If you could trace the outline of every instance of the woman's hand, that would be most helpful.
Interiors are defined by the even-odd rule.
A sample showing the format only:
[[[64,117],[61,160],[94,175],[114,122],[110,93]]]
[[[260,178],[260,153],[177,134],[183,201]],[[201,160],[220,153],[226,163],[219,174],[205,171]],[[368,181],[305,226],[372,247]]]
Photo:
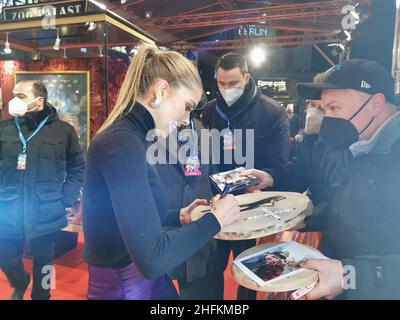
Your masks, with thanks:
[[[306,296],[307,300],[314,300],[322,298],[332,299],[338,295],[343,291],[343,269],[342,262],[338,260],[324,259],[311,259],[306,261],[300,265],[302,268],[314,270],[318,272],[319,281],[316,287]]]
[[[242,176],[252,175],[256,177],[260,182],[260,183],[255,186],[252,187],[247,189],[248,192],[254,192],[259,191],[268,187],[272,187],[274,183],[273,177],[268,173],[261,170],[254,169],[250,169],[248,170],[243,170],[241,173]]]
[[[221,228],[229,225],[236,221],[240,218],[240,209],[238,200],[233,197],[235,196],[229,194],[222,199],[220,199],[220,195],[216,196],[212,199],[211,207],[211,211],[216,217],[220,224]]]
[[[183,225],[192,223],[192,220],[191,215],[194,209],[199,206],[201,205],[205,205],[205,206],[209,205],[209,204],[208,200],[204,199],[197,199],[194,201],[188,206],[180,210],[180,223]]]

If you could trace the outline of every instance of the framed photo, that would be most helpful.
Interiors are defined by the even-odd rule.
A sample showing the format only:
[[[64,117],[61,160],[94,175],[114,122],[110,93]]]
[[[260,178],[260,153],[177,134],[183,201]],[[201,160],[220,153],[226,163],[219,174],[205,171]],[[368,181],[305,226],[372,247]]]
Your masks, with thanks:
[[[301,262],[307,259],[328,259],[324,255],[298,243],[292,241],[292,242],[283,243],[269,248],[254,254],[246,256],[234,261],[235,265],[239,267],[241,270],[258,284],[262,286],[269,284],[281,279],[287,278],[304,270],[300,266]]]
[[[43,82],[48,92],[48,102],[56,108],[60,119],[72,125],[75,129],[78,135],[83,150],[86,150],[90,141],[90,71],[59,71],[51,72],[47,71],[41,72],[30,72],[20,71],[15,73],[15,83],[25,80],[39,80]]]
[[[230,191],[236,191],[246,189],[255,185],[259,183],[258,179],[254,176],[250,175],[245,176],[241,176],[241,172],[246,169],[244,167],[240,167],[229,171],[223,172],[218,173],[211,176],[210,177],[212,181],[221,192],[223,191],[226,184],[230,184]]]

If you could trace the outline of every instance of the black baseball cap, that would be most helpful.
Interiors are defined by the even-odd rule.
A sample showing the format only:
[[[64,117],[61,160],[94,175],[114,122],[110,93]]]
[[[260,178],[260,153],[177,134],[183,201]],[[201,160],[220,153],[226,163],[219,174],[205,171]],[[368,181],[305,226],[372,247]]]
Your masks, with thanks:
[[[305,99],[314,100],[321,100],[321,91],[325,89],[351,89],[373,95],[379,93],[384,94],[387,101],[394,103],[395,98],[394,89],[394,80],[391,74],[382,66],[376,62],[363,59],[352,59],[335,66],[325,72],[322,82],[318,83],[298,83],[297,88],[298,94]]]

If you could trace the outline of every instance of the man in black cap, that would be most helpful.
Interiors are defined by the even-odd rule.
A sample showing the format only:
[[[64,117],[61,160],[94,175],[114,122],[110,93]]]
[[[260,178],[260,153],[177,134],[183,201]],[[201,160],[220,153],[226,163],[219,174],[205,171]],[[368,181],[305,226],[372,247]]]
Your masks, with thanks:
[[[398,234],[400,198],[396,187],[400,178],[400,115],[394,101],[394,79],[381,65],[367,60],[353,59],[329,69],[322,83],[298,84],[298,92],[304,99],[322,100],[322,107],[326,113],[321,126],[320,137],[326,149],[325,155],[348,148],[351,156],[330,181],[331,189],[330,204],[319,223],[320,230],[326,230],[326,235],[323,239],[330,250],[329,254],[330,260],[307,260],[301,267],[317,270],[319,277],[319,284],[307,295],[308,299],[330,298],[355,299],[400,299],[400,243]],[[322,166],[330,159],[321,157]]]
[[[400,178],[400,114],[394,103],[394,81],[391,75],[380,65],[372,61],[353,59],[331,69],[322,84],[299,84],[298,89],[300,95],[307,99],[321,99],[326,115],[323,120],[320,133],[321,137],[328,148],[334,148],[357,139],[349,148],[354,158],[342,172],[341,177],[335,183],[335,190],[328,213],[326,238],[335,260],[308,260],[301,267],[317,270],[319,274],[319,285],[308,294],[308,299],[317,299],[322,297],[331,298],[339,294],[348,299],[400,299],[400,245],[398,229],[400,222],[400,198],[396,186]],[[349,272],[344,278],[343,271]]]
[[[296,229],[300,229],[301,232],[319,232],[325,227],[327,215],[326,210],[329,204],[334,182],[340,174],[342,170],[353,158],[349,146],[357,141],[358,137],[341,144],[328,148],[319,134],[322,121],[325,114],[320,105],[320,100],[311,100],[316,106],[310,107],[315,110],[307,113],[314,112],[315,128],[307,128],[309,117],[306,121],[306,131],[301,141],[295,151],[291,160],[284,171],[272,178],[267,169],[262,170],[252,169],[242,172],[243,175],[252,175],[257,177],[260,182],[259,184],[247,190],[249,192],[261,190],[267,187],[272,187],[276,182],[279,186],[279,190],[303,193],[307,191],[307,194],[313,202],[313,211],[312,215],[307,217]],[[323,82],[327,74],[321,73],[314,78],[314,83],[318,83]],[[329,249],[323,241],[323,245],[322,249],[325,254],[329,254]]]

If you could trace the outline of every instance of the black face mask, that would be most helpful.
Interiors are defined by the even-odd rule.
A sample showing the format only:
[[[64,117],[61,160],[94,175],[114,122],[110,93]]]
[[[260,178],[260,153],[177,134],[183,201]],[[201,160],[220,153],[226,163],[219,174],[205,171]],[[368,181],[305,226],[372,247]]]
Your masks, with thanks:
[[[359,140],[359,135],[366,131],[372,123],[375,118],[374,116],[364,129],[359,133],[356,128],[352,123],[351,120],[355,118],[364,108],[373,97],[372,95],[358,110],[349,120],[341,118],[329,117],[324,117],[322,121],[320,132],[320,138],[329,149],[346,149],[351,145]]]

